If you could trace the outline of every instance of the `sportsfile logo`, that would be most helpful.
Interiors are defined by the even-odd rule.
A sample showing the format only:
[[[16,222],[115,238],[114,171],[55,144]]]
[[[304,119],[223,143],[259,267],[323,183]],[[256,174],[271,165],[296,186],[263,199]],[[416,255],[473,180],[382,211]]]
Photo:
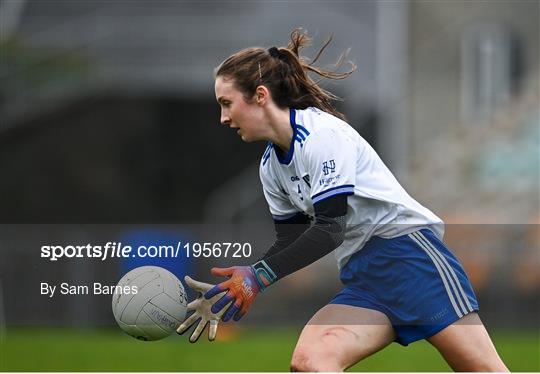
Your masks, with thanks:
[[[324,175],[327,175],[334,172],[336,168],[334,159],[331,160],[323,162],[323,168],[322,168]]]
[[[45,245],[41,246],[41,258],[45,258],[51,261],[56,261],[62,258],[97,258],[103,261],[109,258],[116,258],[143,257],[154,258],[159,257],[174,258],[178,258],[190,243],[177,242],[176,246],[170,245],[139,245],[137,248],[130,245],[125,245],[120,242],[108,242],[104,245],[96,245],[89,243],[81,245]]]

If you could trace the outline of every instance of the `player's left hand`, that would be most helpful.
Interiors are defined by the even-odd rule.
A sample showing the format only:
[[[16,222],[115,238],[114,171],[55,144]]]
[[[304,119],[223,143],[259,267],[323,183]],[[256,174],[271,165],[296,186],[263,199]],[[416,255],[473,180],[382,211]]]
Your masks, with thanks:
[[[236,266],[227,268],[212,268],[211,273],[216,276],[226,276],[230,279],[218,284],[205,293],[205,299],[213,298],[224,291],[228,291],[223,297],[213,304],[211,311],[213,313],[224,313],[222,319],[224,322],[228,321],[232,318],[236,321],[240,320],[248,311],[255,298],[261,290],[256,278],[253,267],[249,266]],[[226,308],[232,301],[233,303],[230,307]]]
[[[190,328],[196,321],[200,319],[199,323],[192,334],[189,339],[190,343],[195,343],[199,338],[207,324],[210,324],[208,338],[211,342],[216,338],[218,324],[225,310],[218,313],[213,313],[210,307],[224,295],[216,294],[215,297],[208,299],[204,297],[204,293],[213,288],[214,285],[197,281],[187,276],[185,276],[184,280],[189,287],[198,292],[198,297],[187,305],[187,311],[194,311],[177,329],[177,334],[182,334]]]

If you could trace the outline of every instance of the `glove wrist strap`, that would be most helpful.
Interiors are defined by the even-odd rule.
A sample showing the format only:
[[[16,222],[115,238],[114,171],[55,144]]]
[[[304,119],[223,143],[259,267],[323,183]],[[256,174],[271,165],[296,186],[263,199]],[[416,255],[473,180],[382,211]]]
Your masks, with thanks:
[[[253,270],[255,275],[255,279],[256,279],[261,291],[264,291],[265,289],[276,281],[277,281],[277,277],[273,270],[269,266],[263,259],[251,266]]]

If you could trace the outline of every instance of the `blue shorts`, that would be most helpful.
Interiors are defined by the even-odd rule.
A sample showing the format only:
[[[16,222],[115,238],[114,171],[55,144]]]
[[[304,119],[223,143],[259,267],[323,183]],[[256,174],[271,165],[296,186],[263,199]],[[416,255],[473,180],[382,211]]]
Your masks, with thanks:
[[[464,270],[457,259],[434,233],[428,229],[423,229],[413,233],[390,239],[374,237],[370,239],[362,250],[354,254],[341,270],[340,277],[344,287],[332,300],[329,304],[341,304],[377,310],[385,314],[391,322],[397,335],[396,341],[404,346],[412,342],[430,337],[467,314],[478,310],[478,302]]]

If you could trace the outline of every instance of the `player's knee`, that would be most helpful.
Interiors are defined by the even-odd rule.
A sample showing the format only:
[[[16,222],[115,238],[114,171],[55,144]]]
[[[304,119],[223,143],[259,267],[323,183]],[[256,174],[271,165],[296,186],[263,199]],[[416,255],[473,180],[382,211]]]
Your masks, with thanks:
[[[291,363],[290,367],[292,372],[300,372],[309,371],[310,359],[311,356],[309,350],[302,347],[297,347],[294,351],[292,356]]]
[[[336,372],[344,370],[340,366],[336,355],[330,350],[322,350],[317,347],[310,348],[304,347],[297,347],[293,354],[291,362],[291,371],[296,372]]]
[[[306,341],[296,347],[292,357],[291,366],[291,371],[308,371],[312,372],[325,371],[330,371],[335,372],[342,371],[353,363],[358,361],[365,357],[362,353],[361,345],[359,342],[359,336],[353,331],[343,326],[334,326],[325,329],[317,334],[317,338]],[[350,347],[354,347],[354,351],[351,353]]]
[[[336,372],[344,370],[343,363],[345,361],[342,345],[347,343],[348,338],[352,338],[349,331],[340,327],[333,327],[326,330],[314,341],[297,346],[293,354],[291,365],[291,371],[311,372],[330,371]]]

